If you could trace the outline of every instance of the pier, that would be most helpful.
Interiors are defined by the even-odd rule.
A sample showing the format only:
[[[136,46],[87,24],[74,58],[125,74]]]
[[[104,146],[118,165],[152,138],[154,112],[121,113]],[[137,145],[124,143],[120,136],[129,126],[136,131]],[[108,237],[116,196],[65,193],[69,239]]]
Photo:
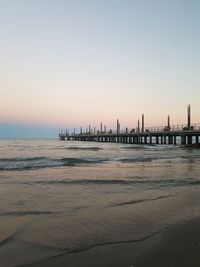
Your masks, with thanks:
[[[100,128],[97,132],[95,127],[92,131],[91,126],[84,132],[81,126],[79,133],[74,132],[70,134],[67,130],[59,133],[59,140],[74,141],[101,142],[111,142],[133,144],[146,144],[153,145],[151,144],[174,145],[180,144],[183,145],[198,145],[200,142],[200,123],[191,124],[191,109],[189,104],[187,107],[187,124],[174,125],[170,126],[170,116],[167,117],[167,122],[166,126],[144,127],[144,114],[142,114],[142,126],[140,129],[140,122],[138,119],[138,126],[134,129],[130,129],[121,130],[120,125],[119,118],[117,121],[116,130],[111,130],[107,131],[105,125],[103,131],[103,126],[100,122]]]

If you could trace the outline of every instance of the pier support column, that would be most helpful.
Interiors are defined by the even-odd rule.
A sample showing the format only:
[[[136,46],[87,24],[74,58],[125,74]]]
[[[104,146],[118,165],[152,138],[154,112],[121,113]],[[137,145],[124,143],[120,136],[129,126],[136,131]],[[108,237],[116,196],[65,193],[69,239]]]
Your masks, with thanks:
[[[156,144],[159,144],[159,136],[156,136]]]
[[[141,143],[140,142],[140,137],[138,136],[136,136],[136,140],[135,138],[137,144]]]
[[[192,136],[187,136],[187,144],[192,144]]]
[[[181,145],[186,145],[186,136],[181,136]]]
[[[173,139],[172,138],[174,137],[170,136],[168,137],[169,139],[169,144],[172,144],[173,143]]]
[[[176,136],[174,136],[174,145],[178,144],[177,143],[176,140]]]

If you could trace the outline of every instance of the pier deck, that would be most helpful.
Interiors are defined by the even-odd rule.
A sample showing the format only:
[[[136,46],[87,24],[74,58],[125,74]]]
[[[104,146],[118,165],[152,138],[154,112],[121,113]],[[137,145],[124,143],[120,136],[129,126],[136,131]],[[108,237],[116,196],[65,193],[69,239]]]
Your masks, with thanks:
[[[167,126],[161,126],[144,128],[144,114],[142,114],[142,124],[140,128],[140,122],[138,119],[138,124],[136,128],[129,130],[127,127],[124,131],[120,129],[120,123],[118,118],[117,120],[116,131],[110,130],[106,132],[106,126],[104,126],[104,132],[102,122],[100,124],[100,128],[97,132],[95,127],[92,131],[90,124],[88,129],[84,133],[81,126],[80,133],[76,135],[75,130],[71,135],[66,129],[66,132],[61,131],[59,135],[60,140],[79,141],[105,142],[112,142],[134,144],[172,144],[176,145],[178,140],[178,144],[185,145],[199,144],[200,130],[200,123],[191,124],[191,108],[189,104],[187,107],[187,124],[177,125],[170,125],[170,115],[167,116]]]
[[[176,145],[179,138],[180,144],[184,145],[189,144],[199,144],[200,128],[195,129],[192,126],[192,130],[171,130],[165,131],[167,130],[161,130],[153,131],[147,130],[143,132],[136,132],[128,133],[124,132],[120,133],[107,132],[95,133],[86,133],[72,134],[60,133],[59,136],[60,140],[74,141],[107,142],[127,143],[130,144],[172,144]]]

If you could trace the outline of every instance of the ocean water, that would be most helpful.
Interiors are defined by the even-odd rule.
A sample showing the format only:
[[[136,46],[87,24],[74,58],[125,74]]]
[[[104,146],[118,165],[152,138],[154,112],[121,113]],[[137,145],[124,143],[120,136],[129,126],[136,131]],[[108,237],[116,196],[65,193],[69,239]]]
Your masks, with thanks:
[[[0,266],[6,267],[17,266],[24,266],[36,262],[42,262],[54,257],[70,253],[84,251],[100,245],[131,242],[137,242],[151,236],[177,221],[182,220],[199,215],[200,187],[200,150],[178,146],[160,145],[137,145],[109,143],[75,142],[55,140],[0,140]]]

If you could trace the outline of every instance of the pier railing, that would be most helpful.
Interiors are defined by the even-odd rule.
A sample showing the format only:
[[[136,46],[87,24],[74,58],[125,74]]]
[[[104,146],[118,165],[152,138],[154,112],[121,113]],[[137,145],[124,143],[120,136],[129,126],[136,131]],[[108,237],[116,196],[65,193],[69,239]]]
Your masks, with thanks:
[[[85,132],[81,131],[80,133],[74,133],[76,132],[71,133],[62,131],[59,135],[60,140],[77,141],[82,141],[105,142],[113,142],[135,144],[174,144],[175,146],[179,141],[181,145],[189,145],[194,144],[199,145],[200,141],[199,142],[200,132],[200,123],[196,123],[188,126],[188,124],[173,125],[171,126],[147,127],[142,129],[133,129],[129,130],[127,127],[125,130],[111,131],[113,130],[105,131],[93,131]]]
[[[122,129],[117,131],[111,129],[106,131],[102,131],[96,130],[98,131],[92,131],[92,129],[89,133],[88,131],[76,133],[75,132],[71,133],[70,133],[67,131],[62,130],[59,135],[62,136],[68,136],[87,135],[105,135],[129,134],[140,133],[143,131],[140,129],[136,128],[131,129],[125,128],[127,129]],[[166,126],[157,126],[145,127],[143,132],[154,132],[173,131],[185,131],[189,130],[191,131],[193,130],[200,131],[200,123],[191,124],[190,128],[189,129],[187,124],[183,124],[171,125],[170,127]]]
[[[119,119],[117,119],[116,130],[109,129],[108,131],[105,124],[104,127],[101,121],[99,130],[90,126],[84,130],[81,126],[79,134],[77,133],[75,127],[73,133],[69,132],[66,128],[66,131],[61,130],[59,134],[59,140],[80,141],[108,142],[128,143],[137,144],[153,144],[154,141],[157,144],[177,144],[177,138],[181,139],[181,144],[183,145],[187,144],[192,145],[195,139],[195,143],[199,145],[200,131],[200,123],[191,123],[191,108],[189,104],[187,107],[187,124],[170,125],[170,115],[167,116],[167,121],[166,125],[162,126],[157,126],[145,127],[144,113],[142,116],[142,121],[138,120],[137,127],[133,128],[129,128],[121,129]]]
[[[183,124],[173,125],[169,127],[167,126],[161,126],[147,127],[146,126],[145,131],[155,132],[166,131],[174,131],[191,130],[200,130],[200,123],[195,123],[190,126],[190,129],[189,129],[187,124]]]

